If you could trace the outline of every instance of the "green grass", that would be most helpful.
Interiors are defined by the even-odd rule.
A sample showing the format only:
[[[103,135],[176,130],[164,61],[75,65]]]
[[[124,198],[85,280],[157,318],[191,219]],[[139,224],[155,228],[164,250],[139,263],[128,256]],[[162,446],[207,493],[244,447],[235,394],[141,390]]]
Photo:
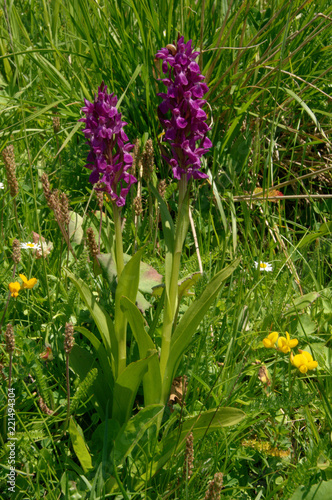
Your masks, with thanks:
[[[0,149],[14,145],[19,192],[13,201],[9,191],[1,155],[0,180],[5,186],[0,192],[0,299],[2,386],[0,393],[1,487],[7,493],[8,457],[6,407],[9,366],[4,337],[7,323],[14,325],[16,346],[13,358],[12,386],[16,397],[16,499],[36,498],[91,499],[107,498],[203,500],[216,471],[224,474],[221,498],[267,500],[308,498],[296,488],[320,485],[321,499],[329,498],[332,486],[331,449],[332,414],[331,339],[332,312],[331,261],[332,250],[331,189],[331,2],[265,1],[167,1],[20,0],[3,2],[0,19]],[[167,179],[166,202],[174,220],[177,212],[177,194],[171,172],[162,158],[162,129],[157,115],[160,67],[154,56],[158,49],[175,40],[179,32],[201,52],[199,63],[210,89],[207,97],[213,147],[203,162],[210,179],[192,186],[191,209],[204,274],[193,290],[198,298],[213,277],[239,256],[241,261],[201,323],[177,370],[177,377],[188,377],[183,397],[165,410],[159,444],[152,440],[153,422],[136,416],[143,407],[143,393],[140,387],[133,407],[133,433],[141,433],[136,445],[130,432],[116,442],[118,426],[95,402],[106,395],[103,362],[81,328],[100,336],[90,312],[66,273],[65,268],[85,282],[100,304],[113,316],[116,283],[109,284],[86,250],[86,230],[91,226],[98,235],[100,216],[97,198],[92,194],[85,166],[88,151],[79,121],[84,98],[91,100],[103,80],[118,97],[130,142],[138,137],[142,147],[151,136],[155,155],[154,186],[160,179]],[[136,224],[133,203],[138,187],[132,188],[122,214],[126,219],[123,232],[124,248],[129,255],[145,244],[143,259],[163,275],[165,268],[165,241],[155,199],[142,179],[143,212]],[[241,409],[246,415],[240,423],[207,433],[194,441],[194,467],[191,479],[183,479],[184,446],[159,468],[155,464],[166,451],[159,449],[187,418],[226,407]],[[71,242],[77,261],[69,250],[42,190],[41,175],[47,172],[52,188],[67,193],[71,211],[82,217],[74,235],[71,225]],[[262,340],[272,331],[287,332],[318,361],[318,368],[305,377],[289,364],[289,356],[263,347]],[[70,383],[74,428],[67,428],[66,358],[63,346],[65,323],[69,321],[82,330],[76,332],[75,343],[86,353],[84,367],[72,358]],[[31,241],[34,230],[54,245],[47,259],[37,259],[25,250],[13,278],[12,240]],[[200,270],[191,227],[182,253],[181,278]],[[152,306],[144,312],[145,322],[152,328],[155,344],[160,348],[162,315],[154,321],[160,299],[144,294]],[[110,253],[114,229],[111,206],[105,199],[100,251]],[[18,274],[38,278],[38,285],[8,302],[8,283],[18,280]],[[283,192],[283,199],[254,201],[253,191],[262,187],[261,199],[273,188]],[[128,360],[138,360],[138,346],[128,329]],[[255,269],[254,260],[272,263],[273,272],[262,272]],[[268,387],[257,377],[261,367],[266,366],[272,383]],[[47,343],[51,345],[54,359],[46,362],[39,357]],[[179,312],[181,318],[193,298],[183,298]],[[45,414],[37,403],[40,396],[53,413]],[[81,463],[90,454],[92,469]]]

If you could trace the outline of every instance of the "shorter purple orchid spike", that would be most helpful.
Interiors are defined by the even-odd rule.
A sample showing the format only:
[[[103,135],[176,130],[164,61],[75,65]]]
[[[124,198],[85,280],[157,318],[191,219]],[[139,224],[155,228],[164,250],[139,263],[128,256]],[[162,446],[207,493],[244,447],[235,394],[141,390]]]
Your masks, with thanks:
[[[79,120],[85,123],[85,128],[83,132],[88,140],[87,144],[91,147],[87,159],[87,163],[86,167],[92,170],[89,180],[92,184],[101,183],[102,187],[98,187],[97,190],[104,191],[110,195],[111,200],[115,202],[118,207],[125,205],[126,196],[132,184],[138,180],[128,172],[132,164],[133,159],[130,153],[134,146],[130,142],[123,128],[128,123],[121,121],[121,115],[116,108],[117,100],[117,95],[107,93],[107,87],[103,81],[93,102],[85,101],[85,105],[82,109],[86,117]]]
[[[209,177],[201,171],[201,158],[213,145],[206,135],[210,127],[206,124],[207,117],[202,108],[206,101],[202,98],[209,88],[203,81],[204,77],[200,72],[199,66],[195,61],[200,52],[193,52],[191,39],[185,44],[183,36],[178,39],[176,46],[171,44],[159,50],[156,55],[156,59],[162,59],[162,72],[168,76],[161,80],[167,88],[167,93],[158,93],[164,99],[158,108],[159,119],[165,130],[164,141],[169,142],[172,154],[171,158],[164,156],[165,160],[171,165],[175,179],[180,179],[183,174],[187,174],[188,181],[191,177],[196,179]]]

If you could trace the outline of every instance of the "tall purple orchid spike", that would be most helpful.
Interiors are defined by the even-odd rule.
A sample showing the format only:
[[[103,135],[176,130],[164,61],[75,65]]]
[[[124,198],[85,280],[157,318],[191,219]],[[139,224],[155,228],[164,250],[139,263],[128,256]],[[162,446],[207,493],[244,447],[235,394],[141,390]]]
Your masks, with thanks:
[[[204,77],[200,72],[199,66],[195,61],[200,52],[193,52],[191,39],[185,44],[183,36],[178,39],[176,46],[170,44],[158,51],[156,55],[156,59],[162,59],[162,70],[164,74],[169,73],[167,77],[160,80],[167,86],[167,93],[158,93],[164,99],[158,108],[159,119],[165,130],[164,141],[169,141],[172,157],[163,157],[171,165],[175,179],[180,179],[182,174],[187,174],[187,179],[194,178],[207,178],[208,176],[201,172],[201,158],[212,146],[211,141],[206,137],[209,127],[206,123],[207,117],[202,108],[206,101],[202,98],[209,88],[203,81]]]
[[[136,178],[128,172],[132,164],[133,159],[130,153],[134,146],[128,142],[129,140],[123,128],[128,123],[121,121],[121,115],[116,108],[117,100],[117,95],[107,93],[107,87],[103,81],[92,104],[85,99],[85,107],[81,108],[87,117],[79,119],[87,125],[83,131],[90,147],[90,151],[87,158],[87,163],[86,167],[93,171],[88,180],[93,184],[102,182],[102,187],[97,189],[107,192],[118,207],[122,207],[125,203],[126,197],[130,188],[133,183],[137,182]]]

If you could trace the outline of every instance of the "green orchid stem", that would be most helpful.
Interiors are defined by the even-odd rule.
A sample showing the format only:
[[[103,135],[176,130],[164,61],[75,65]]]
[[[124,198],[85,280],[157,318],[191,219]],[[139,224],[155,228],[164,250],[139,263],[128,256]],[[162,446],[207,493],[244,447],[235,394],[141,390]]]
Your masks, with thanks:
[[[115,230],[115,254],[117,274],[118,281],[124,268],[123,249],[122,234],[121,221],[121,217],[119,208],[114,201],[112,204]]]
[[[189,195],[188,182],[185,173],[179,181],[179,206],[178,217],[175,236],[172,263],[172,268],[170,278],[166,282],[166,291],[164,317],[162,332],[162,340],[160,360],[160,367],[162,380],[164,379],[170,352],[171,339],[174,322],[178,305],[178,283],[182,251],[189,224]],[[168,392],[170,385],[169,375],[168,374],[163,382],[162,403],[166,403]],[[167,269],[165,275],[168,276]]]
[[[126,367],[126,343],[127,321],[120,310],[119,315],[116,314],[114,323],[115,333],[118,343],[118,358],[117,377],[123,372]],[[118,283],[124,267],[123,248],[122,233],[120,209],[113,201],[113,214],[115,229],[115,255],[117,274],[117,281]]]

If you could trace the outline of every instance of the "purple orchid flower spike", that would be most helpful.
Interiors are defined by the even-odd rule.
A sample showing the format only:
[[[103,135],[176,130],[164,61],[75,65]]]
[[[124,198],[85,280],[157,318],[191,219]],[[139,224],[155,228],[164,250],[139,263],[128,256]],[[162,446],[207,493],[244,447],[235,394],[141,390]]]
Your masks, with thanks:
[[[85,105],[82,109],[86,116],[78,121],[85,122],[86,127],[83,131],[90,147],[90,151],[87,158],[87,163],[86,167],[93,171],[88,179],[92,184],[101,183],[102,187],[96,189],[107,192],[118,207],[124,206],[128,192],[132,184],[138,180],[128,172],[132,165],[133,159],[130,153],[134,146],[128,142],[129,140],[123,128],[127,123],[121,120],[121,115],[116,108],[117,100],[117,95],[107,93],[107,87],[103,81],[93,102],[85,101]]]
[[[162,72],[168,76],[160,80],[167,86],[167,93],[158,93],[164,99],[158,108],[159,119],[165,130],[164,141],[169,142],[172,156],[163,158],[171,165],[175,179],[181,179],[182,174],[187,174],[187,181],[192,177],[195,179],[206,178],[209,177],[201,171],[201,158],[213,145],[206,135],[210,129],[206,122],[207,117],[202,108],[207,101],[201,98],[208,92],[208,86],[203,82],[204,77],[200,72],[199,66],[195,61],[199,53],[192,50],[192,39],[185,43],[183,36],[178,39],[176,46],[171,44],[159,50],[156,55],[156,59],[162,59]]]

